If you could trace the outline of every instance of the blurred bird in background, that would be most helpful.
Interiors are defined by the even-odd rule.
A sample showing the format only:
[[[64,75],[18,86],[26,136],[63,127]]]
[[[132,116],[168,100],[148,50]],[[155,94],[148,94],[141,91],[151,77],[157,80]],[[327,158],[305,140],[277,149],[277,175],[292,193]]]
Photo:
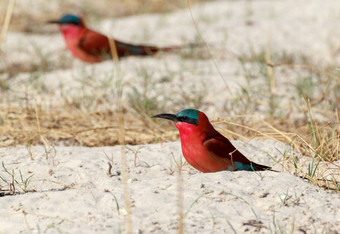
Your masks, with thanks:
[[[67,47],[75,57],[85,62],[92,63],[97,63],[112,58],[112,54],[108,37],[100,33],[87,28],[82,18],[71,14],[65,14],[60,19],[48,21],[48,23],[58,24],[61,32],[65,40]],[[141,56],[152,55],[160,51],[168,52],[169,51],[180,49],[181,47],[177,46],[169,47],[159,47],[147,45],[136,45],[127,43],[113,39],[117,52],[119,58],[131,55]]]

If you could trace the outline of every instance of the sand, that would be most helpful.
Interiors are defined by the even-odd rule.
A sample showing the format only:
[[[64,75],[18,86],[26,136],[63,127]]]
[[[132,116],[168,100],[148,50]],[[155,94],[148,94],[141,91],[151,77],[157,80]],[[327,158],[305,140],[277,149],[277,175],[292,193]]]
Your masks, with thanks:
[[[120,154],[120,146],[95,148],[75,147],[57,147],[53,166],[52,158],[46,159],[43,147],[36,146],[31,149],[33,160],[29,157],[27,149],[20,147],[0,149],[0,157],[9,171],[14,170],[17,177],[20,169],[24,179],[34,174],[28,188],[33,191],[28,193],[12,196],[1,197],[1,215],[0,224],[2,233],[25,232],[60,233],[91,233],[95,232],[110,233],[125,232],[124,220],[126,213],[122,188]],[[338,194],[324,190],[288,173],[267,171],[256,173],[240,171],[236,172],[201,173],[193,169],[188,165],[183,165],[181,175],[183,194],[183,206],[185,230],[190,233],[232,233],[234,228],[237,232],[255,232],[266,233],[283,231],[288,232],[323,233],[337,233],[340,227],[339,213],[340,207],[340,198]],[[177,170],[175,159],[179,164],[181,155],[179,142],[125,147],[129,174],[128,184],[132,208],[133,232],[152,233],[175,233],[178,227],[178,174],[173,172]],[[249,158],[257,162],[272,165],[264,152],[271,153],[274,145],[278,150],[273,155],[276,159],[283,156],[278,152],[284,150],[284,145],[278,142],[268,141],[259,148],[254,147],[258,142],[247,144],[246,149],[252,148],[253,154],[248,154]],[[111,175],[108,175],[108,162],[112,162]],[[134,163],[136,151],[137,153],[136,166]],[[242,145],[242,142],[233,142],[237,145]]]

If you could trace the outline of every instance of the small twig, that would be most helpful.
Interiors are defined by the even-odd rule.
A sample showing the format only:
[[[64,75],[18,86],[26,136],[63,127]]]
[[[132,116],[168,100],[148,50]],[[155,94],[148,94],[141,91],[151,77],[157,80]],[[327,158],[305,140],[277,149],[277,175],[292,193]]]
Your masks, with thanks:
[[[112,169],[112,165],[109,161],[108,163],[109,167],[108,170],[107,175],[111,176],[112,175],[111,171]]]

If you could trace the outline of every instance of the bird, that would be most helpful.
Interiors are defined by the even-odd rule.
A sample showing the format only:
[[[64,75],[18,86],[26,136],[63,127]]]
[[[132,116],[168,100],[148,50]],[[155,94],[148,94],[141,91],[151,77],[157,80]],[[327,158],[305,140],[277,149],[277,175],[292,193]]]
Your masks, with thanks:
[[[247,171],[256,171],[271,170],[270,167],[255,163],[249,160],[240,152],[236,149],[228,139],[221,134],[213,127],[205,113],[194,109],[185,109],[175,114],[171,114],[165,113],[152,116],[151,118],[160,118],[173,121],[179,131],[182,151],[183,155],[188,163],[196,169],[204,173],[222,171],[226,170],[231,171],[236,171],[240,170]]]
[[[97,63],[112,58],[112,55],[110,47],[109,38],[102,34],[86,27],[84,21],[81,17],[71,14],[66,14],[57,20],[53,20],[47,21],[47,23],[54,24],[58,24],[60,32],[62,33],[68,49],[70,50],[73,56],[87,63]],[[152,55],[160,51],[170,51],[180,49],[180,46],[166,47],[159,47],[148,45],[138,45],[126,43],[118,40],[113,39],[117,52],[119,58],[131,55],[137,55],[141,56]]]

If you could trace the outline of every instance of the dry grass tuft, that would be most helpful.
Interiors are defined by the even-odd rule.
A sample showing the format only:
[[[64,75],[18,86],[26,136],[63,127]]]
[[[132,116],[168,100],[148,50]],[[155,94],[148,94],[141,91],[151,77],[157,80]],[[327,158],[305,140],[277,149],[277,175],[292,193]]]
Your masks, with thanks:
[[[282,159],[279,163],[283,166],[283,171],[288,171],[321,187],[338,191],[340,190],[340,169],[339,164],[333,163],[340,160],[340,124],[338,112],[336,110],[333,116],[330,116],[330,119],[335,119],[335,122],[330,122],[322,123],[315,119],[309,104],[307,102],[308,108],[306,114],[306,120],[298,122],[283,118],[279,120],[273,120],[267,121],[262,119],[257,116],[247,116],[237,117],[231,121],[230,120],[220,119],[213,121],[216,124],[225,124],[221,132],[230,139],[250,140],[254,138],[273,139],[290,145],[290,153],[282,152]],[[306,168],[306,161],[300,160],[298,155],[303,156],[311,157]],[[244,118],[248,118],[247,125],[242,124]]]

